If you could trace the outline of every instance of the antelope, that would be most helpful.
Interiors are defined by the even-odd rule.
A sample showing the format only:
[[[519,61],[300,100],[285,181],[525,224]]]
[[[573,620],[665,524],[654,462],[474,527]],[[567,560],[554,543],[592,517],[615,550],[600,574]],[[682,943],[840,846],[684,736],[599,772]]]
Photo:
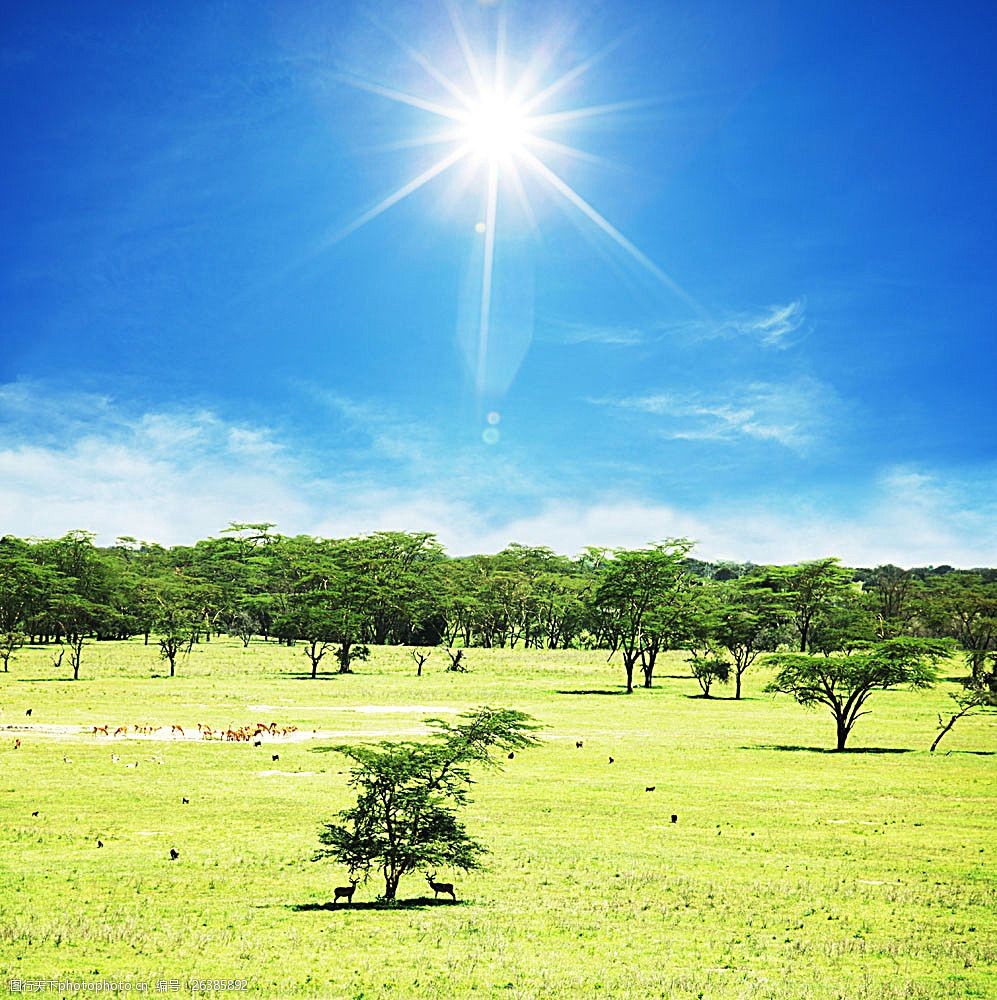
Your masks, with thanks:
[[[430,887],[434,892],[434,898],[438,898],[440,892],[451,895],[454,902],[456,902],[453,884],[447,883],[439,883],[434,881],[437,873],[433,872],[427,876],[427,881]]]
[[[352,899],[359,879],[350,879],[350,885],[345,887],[335,887],[334,892],[334,905],[338,902],[340,898],[345,898],[348,904],[352,905]]]
[[[116,728],[113,734],[114,738],[120,735],[126,735],[128,730],[126,726],[120,726]]]
[[[93,728],[93,735],[97,735],[101,733],[106,736],[109,736],[108,725],[100,726],[96,726],[96,724]]]
[[[176,861],[179,857],[179,852],[175,849],[171,847],[170,854],[170,859]]]
[[[171,736],[172,736],[179,732],[180,736],[185,739],[185,734],[183,728],[177,724],[173,724],[171,727]]]
[[[580,749],[584,747],[582,746],[584,745],[582,740],[578,740],[577,742],[576,740],[576,748]]]

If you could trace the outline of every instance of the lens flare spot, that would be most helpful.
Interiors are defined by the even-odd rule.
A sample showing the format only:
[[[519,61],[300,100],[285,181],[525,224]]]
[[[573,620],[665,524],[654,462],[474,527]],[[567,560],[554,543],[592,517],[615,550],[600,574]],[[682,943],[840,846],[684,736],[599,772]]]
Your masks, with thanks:
[[[500,434],[497,428],[493,427],[487,427],[482,434],[482,439],[485,444],[492,445],[497,444],[500,438]]]
[[[498,425],[501,420],[501,414],[497,411],[492,411],[487,414],[486,420],[489,425],[494,426]]]
[[[486,223],[480,221],[476,223],[474,228],[476,233],[480,235],[485,233],[487,229]]]

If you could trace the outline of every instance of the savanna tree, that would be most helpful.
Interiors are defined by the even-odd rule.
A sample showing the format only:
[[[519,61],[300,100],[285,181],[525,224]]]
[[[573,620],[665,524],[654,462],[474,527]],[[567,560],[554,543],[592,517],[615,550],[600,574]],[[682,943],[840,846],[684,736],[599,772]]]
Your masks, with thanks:
[[[418,870],[448,867],[466,871],[479,867],[485,846],[470,836],[457,814],[468,802],[471,779],[470,765],[497,769],[500,755],[539,744],[532,732],[537,728],[530,716],[516,710],[484,708],[462,714],[454,725],[438,719],[425,720],[435,731],[428,743],[382,741],[375,745],[342,745],[331,748],[353,762],[348,783],[358,794],[354,805],[338,813],[336,822],[325,824],[319,838],[324,847],[314,859],[332,858],[348,867],[350,875],[367,881],[375,870],[384,877],[384,900],[394,901],[401,877]]]
[[[874,644],[864,651],[844,655],[829,655],[794,653],[775,654],[768,659],[777,669],[777,675],[765,690],[790,695],[804,707],[826,706],[835,719],[837,751],[843,751],[856,720],[869,713],[863,707],[872,692],[906,685],[912,689],[924,689],[933,685],[937,677],[936,663],[951,654],[949,644],[943,640],[909,637],[897,637]]]

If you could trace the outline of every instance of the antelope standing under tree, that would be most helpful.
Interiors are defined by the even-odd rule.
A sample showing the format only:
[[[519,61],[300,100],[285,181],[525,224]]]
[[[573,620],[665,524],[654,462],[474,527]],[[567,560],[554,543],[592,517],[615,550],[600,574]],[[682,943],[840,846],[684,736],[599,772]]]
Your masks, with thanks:
[[[436,873],[427,875],[427,881],[430,887],[434,892],[434,898],[438,898],[440,892],[451,895],[454,902],[456,902],[456,898],[453,885],[450,883],[443,883],[435,882]]]
[[[348,904],[352,905],[352,899],[359,879],[350,879],[350,885],[343,887],[336,887],[334,890],[334,906],[341,898],[345,898]]]

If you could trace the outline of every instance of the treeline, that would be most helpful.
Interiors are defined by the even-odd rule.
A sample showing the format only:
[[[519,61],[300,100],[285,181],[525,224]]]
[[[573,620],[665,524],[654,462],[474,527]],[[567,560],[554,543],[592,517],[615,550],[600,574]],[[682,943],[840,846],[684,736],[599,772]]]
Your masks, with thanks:
[[[692,557],[692,542],[679,538],[637,549],[589,548],[573,559],[544,548],[514,544],[494,555],[449,558],[432,533],[384,532],[343,539],[283,536],[267,523],[234,525],[192,546],[165,547],[123,536],[111,547],[96,547],[93,534],[75,530],[58,539],[0,538],[0,653],[5,669],[24,643],[58,643],[76,678],[87,640],[153,638],[174,675],[178,655],[218,633],[302,645],[315,677],[324,661],[345,674],[377,644],[448,647],[453,667],[460,668],[459,650],[470,647],[603,648],[620,654],[630,691],[635,678],[650,688],[658,655],[668,649],[684,649],[706,697],[714,683],[732,681],[740,698],[743,676],[761,653],[786,649],[812,654],[846,653],[899,636],[950,638],[965,652],[970,677],[976,685],[993,683],[997,618],[997,571],[883,567],[849,570],[834,558],[783,566],[704,562]]]

